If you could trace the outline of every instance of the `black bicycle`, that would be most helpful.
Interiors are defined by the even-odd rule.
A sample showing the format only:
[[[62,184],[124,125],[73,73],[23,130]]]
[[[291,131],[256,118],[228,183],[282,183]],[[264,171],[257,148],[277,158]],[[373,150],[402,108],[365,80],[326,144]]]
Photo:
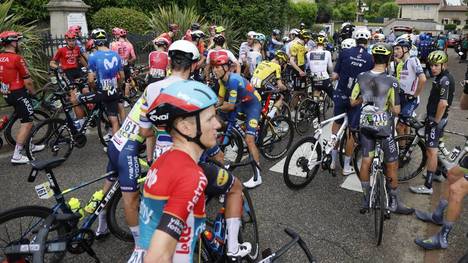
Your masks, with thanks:
[[[257,263],[268,263],[275,262],[290,249],[297,243],[300,247],[306,256],[308,261],[308,262],[312,263],[316,262],[309,250],[306,244],[299,235],[292,230],[287,228],[284,229],[284,230],[286,234],[292,238],[293,239],[283,246],[278,250],[274,252],[272,252],[270,248],[267,249],[262,252],[262,258],[264,258]]]

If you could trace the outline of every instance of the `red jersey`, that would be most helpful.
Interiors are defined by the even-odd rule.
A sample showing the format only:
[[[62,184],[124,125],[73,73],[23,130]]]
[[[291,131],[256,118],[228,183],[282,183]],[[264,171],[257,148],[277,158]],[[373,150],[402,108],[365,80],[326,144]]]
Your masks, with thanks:
[[[169,42],[169,47],[172,43],[172,39],[169,34],[170,33],[165,32],[167,33],[163,33],[158,37],[161,37],[167,39]]]
[[[53,58],[54,61],[59,61],[63,70],[74,69],[79,68],[79,64],[78,62],[81,55],[80,47],[76,46],[72,49],[67,46],[66,46],[59,48]]]
[[[5,52],[0,54],[0,93],[6,94],[10,91],[18,90],[24,87],[24,80],[30,77],[25,61],[22,56],[15,53]]]
[[[165,77],[168,64],[168,53],[163,51],[152,51],[149,55],[149,67],[150,75],[154,78],[161,78]]]

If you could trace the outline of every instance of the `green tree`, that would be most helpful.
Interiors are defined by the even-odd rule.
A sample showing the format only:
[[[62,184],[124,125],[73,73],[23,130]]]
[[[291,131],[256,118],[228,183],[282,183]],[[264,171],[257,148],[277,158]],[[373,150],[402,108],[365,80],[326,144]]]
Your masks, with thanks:
[[[331,19],[333,15],[333,9],[331,5],[328,1],[317,1],[317,10],[318,8],[316,22],[319,23],[328,23]]]
[[[148,24],[149,18],[143,13],[132,9],[126,8],[120,8],[113,7],[109,8],[102,8],[91,17],[91,22],[92,28],[102,28],[108,32],[110,32],[113,27],[119,27],[124,28],[128,31],[132,33],[143,34],[147,32],[150,28]]]
[[[318,11],[317,4],[306,1],[299,1],[297,2],[289,1],[289,11],[287,15],[288,25],[296,25],[302,22],[306,24],[306,26],[311,27],[315,21],[317,16],[317,9]]]
[[[23,21],[27,22],[36,21],[34,20],[43,21],[48,17],[48,11],[45,5],[50,1],[48,0],[17,0],[13,2],[11,9],[15,13],[21,15]]]
[[[341,20],[346,21],[354,21],[356,17],[357,6],[355,2],[353,1],[338,6],[338,9],[341,15]]]
[[[399,9],[398,5],[396,3],[392,2],[386,2],[380,6],[379,11],[378,13],[380,17],[390,18],[394,18],[398,17]]]

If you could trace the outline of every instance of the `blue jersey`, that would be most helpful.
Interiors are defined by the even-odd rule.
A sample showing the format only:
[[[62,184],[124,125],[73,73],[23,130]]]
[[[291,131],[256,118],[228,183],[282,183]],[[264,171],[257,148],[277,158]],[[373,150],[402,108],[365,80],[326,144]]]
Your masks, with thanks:
[[[337,87],[337,91],[343,92],[342,93],[347,96],[350,96],[353,87],[355,82],[356,77],[362,72],[368,71],[372,69],[374,65],[372,55],[368,53],[366,49],[362,46],[358,46],[348,49],[343,49],[339,55],[335,67],[334,72],[338,73],[339,79]]]
[[[118,73],[123,70],[122,66],[122,62],[120,56],[115,52],[110,50],[102,51],[99,50],[89,55],[88,66],[89,71],[96,74],[97,82],[97,87],[99,92],[107,93],[108,96],[113,96],[111,95],[117,94],[117,90],[118,86],[117,79]]]
[[[260,95],[258,93],[252,85],[244,78],[240,75],[235,73],[230,73],[229,78],[226,83],[219,81],[220,87],[219,92],[219,96],[225,99],[229,103],[238,105],[253,102],[260,103],[261,99]]]

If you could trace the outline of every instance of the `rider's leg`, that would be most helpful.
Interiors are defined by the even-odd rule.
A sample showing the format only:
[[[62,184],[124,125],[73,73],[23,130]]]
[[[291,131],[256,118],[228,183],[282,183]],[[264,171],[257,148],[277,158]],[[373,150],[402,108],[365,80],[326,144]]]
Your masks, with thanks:
[[[368,210],[369,206],[370,184],[370,178],[369,173],[372,161],[373,155],[373,151],[375,147],[375,141],[371,139],[364,135],[363,134],[360,138],[362,157],[362,159],[359,176],[361,181],[361,185],[363,192],[363,199],[360,212],[364,213]]]
[[[124,203],[124,207],[125,217],[127,224],[129,227],[132,233],[134,239],[136,244],[139,234],[139,227],[138,223],[139,223],[138,219],[139,207],[139,193],[140,192],[137,191],[133,192],[122,192],[122,195]]]
[[[232,187],[226,196],[226,208],[225,215],[226,219],[227,237],[227,247],[228,253],[232,253],[234,254],[238,252],[239,248],[238,234],[240,229],[242,213],[242,185],[238,179],[234,179],[234,182]]]
[[[21,123],[20,128],[16,136],[16,144],[14,152],[11,161],[17,164],[24,164],[28,162],[28,158],[22,155],[21,152],[28,136],[31,131],[33,125],[31,116],[32,117],[34,113],[32,102],[27,93],[25,89],[19,91],[15,91],[8,95],[6,99],[8,103],[13,106],[17,116],[21,119]]]

